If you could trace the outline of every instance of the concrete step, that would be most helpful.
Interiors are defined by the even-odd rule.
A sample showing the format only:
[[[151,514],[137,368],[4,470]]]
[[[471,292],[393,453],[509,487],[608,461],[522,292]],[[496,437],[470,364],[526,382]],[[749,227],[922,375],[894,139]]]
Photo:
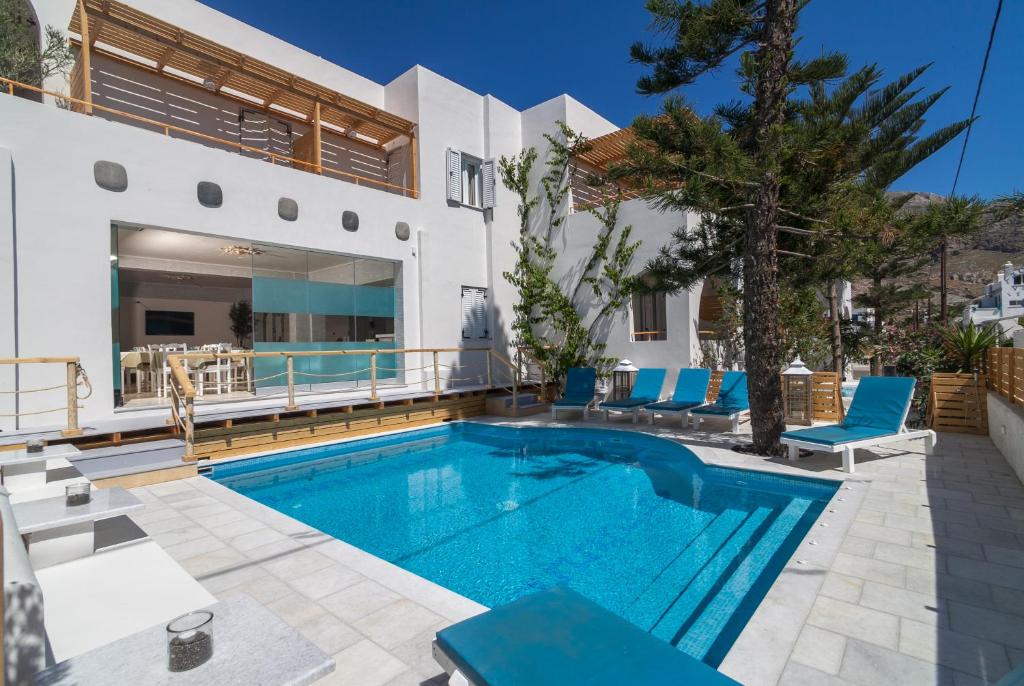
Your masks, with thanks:
[[[184,453],[184,441],[173,439],[160,440],[85,450],[71,461],[81,473],[91,480],[103,479],[182,466]]]

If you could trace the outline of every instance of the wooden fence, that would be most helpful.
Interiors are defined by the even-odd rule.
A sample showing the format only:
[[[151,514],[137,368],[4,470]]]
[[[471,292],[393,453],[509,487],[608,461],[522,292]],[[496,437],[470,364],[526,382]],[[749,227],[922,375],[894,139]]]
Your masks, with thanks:
[[[936,373],[931,376],[927,414],[927,422],[929,427],[936,431],[946,432],[988,434],[986,391],[986,374],[948,373]]]
[[[988,380],[988,388],[1007,399],[1011,404],[1024,405],[1024,348],[1003,348],[990,348],[987,352],[985,362],[985,369]]]
[[[841,381],[838,374],[831,372],[814,372],[812,379],[812,417],[813,421],[837,423],[843,420],[845,413],[841,393]],[[717,398],[724,374],[724,370],[713,370],[709,384],[706,398],[708,402],[714,402]]]

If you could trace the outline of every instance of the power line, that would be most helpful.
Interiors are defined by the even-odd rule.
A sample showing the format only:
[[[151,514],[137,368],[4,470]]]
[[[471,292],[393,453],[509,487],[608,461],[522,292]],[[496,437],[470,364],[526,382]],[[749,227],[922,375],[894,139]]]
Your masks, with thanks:
[[[996,11],[993,21],[983,62],[973,103],[970,117],[950,195],[951,196],[955,193],[964,160],[967,147],[976,114],[978,104],[994,40],[995,35],[1003,4],[1003,0],[998,0]]]

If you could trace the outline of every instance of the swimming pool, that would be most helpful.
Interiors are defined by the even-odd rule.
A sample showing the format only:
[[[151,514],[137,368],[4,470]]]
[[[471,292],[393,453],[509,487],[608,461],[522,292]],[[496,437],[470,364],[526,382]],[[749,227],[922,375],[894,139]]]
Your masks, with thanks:
[[[229,488],[487,606],[500,605],[537,590],[565,584],[689,654],[717,667],[783,566],[838,487],[834,483],[703,465],[686,447],[654,436],[606,429],[515,428],[468,423],[457,423],[418,431],[272,455],[216,466],[210,477]]]

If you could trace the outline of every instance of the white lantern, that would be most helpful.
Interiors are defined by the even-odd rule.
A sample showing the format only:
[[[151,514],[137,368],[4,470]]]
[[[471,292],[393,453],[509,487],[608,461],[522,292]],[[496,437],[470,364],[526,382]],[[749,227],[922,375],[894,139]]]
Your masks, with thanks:
[[[799,354],[782,374],[783,380],[784,418],[787,423],[809,425],[813,424],[813,373],[800,358]]]

